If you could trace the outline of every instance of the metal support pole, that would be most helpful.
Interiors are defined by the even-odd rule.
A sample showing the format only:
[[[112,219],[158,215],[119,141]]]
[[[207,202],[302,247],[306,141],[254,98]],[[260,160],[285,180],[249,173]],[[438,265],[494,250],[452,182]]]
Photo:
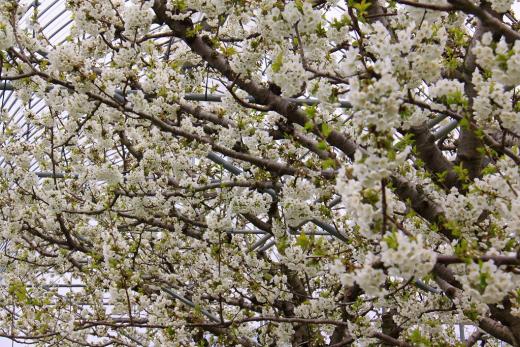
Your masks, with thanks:
[[[174,298],[180,301],[186,305],[190,307],[195,308],[196,306],[193,302],[184,297],[179,294],[176,293],[170,289],[166,287],[162,287],[161,289],[165,292],[167,293]],[[201,313],[211,320],[217,323],[221,323],[220,319],[215,316],[206,310],[201,308],[200,311]]]
[[[458,127],[459,122],[456,120],[452,120],[451,122],[437,130],[437,131],[433,133],[435,140],[438,140],[445,137],[452,131],[456,128]]]
[[[447,118],[447,115],[443,114],[441,114],[439,115],[433,119],[429,120],[427,124],[428,128],[432,128],[436,125],[443,121],[443,120]]]
[[[463,343],[465,340],[465,333],[464,324],[460,323],[459,326],[459,331],[460,339]]]

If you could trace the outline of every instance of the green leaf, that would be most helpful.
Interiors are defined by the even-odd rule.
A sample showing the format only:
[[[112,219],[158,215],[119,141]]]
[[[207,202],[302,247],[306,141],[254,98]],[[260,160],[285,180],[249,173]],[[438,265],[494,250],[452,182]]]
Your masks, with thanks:
[[[445,182],[445,180],[448,174],[448,172],[446,169],[445,171],[437,173],[436,172],[437,179],[438,177],[439,182]]]
[[[272,280],[273,278],[273,276],[272,275],[268,273],[264,273],[262,276],[264,280],[268,282]]]
[[[479,314],[477,310],[475,309],[471,310],[466,310],[464,311],[464,315],[468,318],[473,321],[477,321],[479,317]]]
[[[350,17],[346,15],[343,15],[339,21],[337,18],[334,18],[331,24],[330,23],[331,27],[332,27],[339,31],[340,30],[344,27],[348,25],[350,25]]]
[[[363,201],[367,203],[369,203],[373,205],[380,201],[380,195],[376,190],[369,188],[362,190]]]
[[[455,222],[451,220],[449,221],[445,221],[444,224],[443,224],[446,229],[450,230],[452,235],[456,237],[462,236],[461,235],[461,231],[459,225]],[[465,241],[464,239],[463,241]]]
[[[272,71],[276,73],[279,72],[283,64],[283,52],[281,51],[275,58],[272,63]]]
[[[327,158],[321,162],[321,167],[325,170],[332,167],[333,168],[337,167],[336,166],[336,162],[331,158]]]
[[[173,2],[174,7],[180,11],[181,12],[185,11],[188,7],[188,6],[185,0],[177,0]]]
[[[484,293],[485,290],[488,284],[488,281],[490,277],[490,274],[487,272],[482,272],[483,264],[482,260],[479,260],[478,263],[480,271],[479,276],[479,291],[481,294]]]
[[[224,47],[222,50],[223,55],[227,57],[230,57],[236,54],[237,52],[237,51],[234,46],[230,46],[228,47]]]
[[[469,104],[467,99],[460,90],[446,95],[440,98],[443,103],[447,105],[453,105],[453,104],[462,106],[465,108],[467,108]]]
[[[296,239],[296,244],[305,250],[309,248],[311,246],[312,242],[312,240],[306,235],[302,232]]]
[[[498,62],[498,66],[504,71],[507,71],[508,67],[508,62],[510,58],[510,57],[514,55],[514,51],[512,49],[505,54],[498,54],[497,53],[496,58]]]
[[[327,32],[326,30],[320,22],[317,26],[316,31],[317,36],[323,38],[327,37]]]
[[[295,4],[297,9],[302,13],[303,13],[303,1],[301,0],[295,0]]]
[[[455,245],[454,250],[455,254],[460,257],[463,258],[465,258],[467,253],[468,248],[468,244],[467,240],[463,239],[462,239]]]
[[[317,146],[318,148],[318,149],[322,150],[326,150],[328,149],[328,145],[327,142],[323,141],[319,141]]]
[[[389,149],[387,155],[388,159],[392,160],[392,161],[396,159],[397,155],[395,150],[393,149]]]
[[[362,16],[368,9],[371,5],[371,2],[369,1],[363,0],[359,2],[357,1],[351,1],[352,5],[351,6],[355,8],[358,12],[359,16]]]
[[[202,31],[203,27],[204,26],[200,23],[198,23],[194,25],[193,28],[188,29],[186,32],[186,37],[190,38],[195,37],[198,33]]]
[[[26,287],[24,283],[20,281],[15,281],[11,283],[10,284],[8,288],[8,292],[11,296],[15,296],[18,302],[23,303],[27,303],[28,299],[28,295]]]
[[[173,327],[167,327],[165,330],[165,331],[168,336],[173,338],[176,335],[175,330]]]
[[[312,121],[307,121],[304,126],[304,128],[307,132],[311,131],[314,127],[314,125]]]
[[[414,343],[415,345],[426,346],[431,346],[432,344],[429,338],[430,337],[424,336],[422,335],[419,329],[414,329],[410,335],[409,336],[410,341]]]
[[[395,146],[396,149],[400,151],[404,150],[406,147],[412,145],[414,141],[414,135],[411,133],[406,133],[401,139]]]
[[[387,243],[387,246],[391,249],[397,250],[398,248],[397,234],[395,231],[385,237],[384,238],[383,240]]]
[[[461,127],[461,128],[465,129],[469,129],[470,125],[470,124],[469,120],[465,117],[460,120],[459,124]]]
[[[455,44],[460,47],[465,45],[466,41],[466,39],[465,41],[466,36],[465,32],[459,27],[453,27],[448,30],[448,31],[452,38]]]
[[[483,176],[497,173],[498,171],[496,167],[496,166],[489,164],[482,170],[482,174]]]
[[[317,105],[312,105],[304,108],[304,110],[307,116],[312,119],[316,116],[317,112]]]
[[[453,166],[453,170],[458,176],[461,181],[465,182],[469,181],[469,174],[468,170],[464,168],[462,162],[457,165],[455,165]]]
[[[332,128],[326,123],[322,123],[321,126],[321,131],[322,135],[326,138],[329,136],[332,131]]]
[[[289,244],[288,239],[285,235],[284,237],[279,238],[276,243],[277,250],[281,253],[279,254],[285,255],[285,250],[288,248]]]

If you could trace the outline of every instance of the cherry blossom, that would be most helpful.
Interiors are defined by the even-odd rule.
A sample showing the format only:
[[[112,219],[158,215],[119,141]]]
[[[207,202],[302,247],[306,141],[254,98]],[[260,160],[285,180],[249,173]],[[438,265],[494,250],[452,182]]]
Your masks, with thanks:
[[[300,0],[292,1],[168,0],[14,1],[0,1],[0,79],[3,87],[0,120],[0,323],[0,337],[37,345],[92,346],[434,346],[491,344],[520,346],[520,89],[520,27],[512,0],[395,0]],[[464,325],[471,335],[461,336]]]

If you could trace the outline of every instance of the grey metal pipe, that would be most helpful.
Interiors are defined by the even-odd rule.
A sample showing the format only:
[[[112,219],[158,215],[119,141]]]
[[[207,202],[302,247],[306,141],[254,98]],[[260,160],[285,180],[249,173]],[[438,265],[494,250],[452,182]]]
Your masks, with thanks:
[[[269,242],[260,248],[259,247],[258,252],[263,252],[267,250],[276,244],[276,242],[277,241],[273,240]]]
[[[445,137],[452,131],[456,128],[458,127],[459,123],[457,120],[452,120],[451,122],[444,126],[439,129],[433,133],[435,140],[437,140],[441,139]]]
[[[174,298],[180,301],[186,305],[190,307],[195,308],[196,306],[193,302],[179,294],[166,287],[162,287],[161,289],[165,292],[167,293]],[[208,311],[204,309],[200,309],[200,312],[208,318],[213,321],[219,323],[221,322],[220,319],[215,316]]]
[[[211,102],[221,102],[224,95],[220,94],[189,93],[185,94],[183,98],[188,101]],[[288,98],[286,99],[296,104],[303,105],[316,105],[320,103],[319,99],[311,98]],[[116,90],[116,95],[113,97],[119,102],[124,102],[124,96],[120,90]],[[351,104],[344,100],[340,100],[339,105],[343,108],[350,108]],[[14,89],[11,83],[5,83],[4,89],[10,91]],[[249,96],[244,99],[250,102],[255,102],[254,98]],[[127,93],[131,93],[134,91],[130,91]]]
[[[260,239],[251,246],[251,249],[252,251],[260,247],[266,243],[272,236],[273,235],[267,234],[265,236]]]
[[[436,125],[443,121],[443,120],[447,118],[447,115],[443,114],[441,114],[427,122],[427,126],[428,128],[432,128]]]

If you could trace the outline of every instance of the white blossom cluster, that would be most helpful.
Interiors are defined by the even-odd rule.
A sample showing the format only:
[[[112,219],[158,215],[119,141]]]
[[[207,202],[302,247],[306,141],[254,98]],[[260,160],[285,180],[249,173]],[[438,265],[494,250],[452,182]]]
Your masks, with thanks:
[[[488,32],[483,35],[481,41],[477,43],[473,49],[477,62],[481,68],[492,72],[493,78],[495,80],[506,86],[514,86],[518,84],[520,80],[520,64],[517,59],[520,55],[520,45],[517,41],[511,48],[502,38],[498,43],[494,43],[496,48],[492,48],[492,35]]]
[[[353,79],[349,82],[351,87],[348,96],[348,100],[357,112],[354,117],[355,124],[359,124],[359,127],[374,126],[377,131],[385,132],[399,125],[400,120],[398,112],[399,106],[399,100],[401,96],[399,84],[395,78],[383,70],[383,77],[371,84],[364,87],[360,85],[357,79]],[[389,62],[381,66],[388,66]]]
[[[504,296],[508,295],[508,293],[518,287],[519,276],[505,272],[500,269],[491,261],[478,264],[473,263],[468,266],[468,276],[461,276],[466,292],[476,301],[488,304],[494,304],[500,302]]]
[[[434,18],[428,20],[424,17],[420,23],[412,22],[407,24],[406,28],[396,31],[398,41],[394,43],[390,39],[391,35],[381,22],[374,23],[374,37],[369,48],[383,59],[389,59],[391,63],[386,63],[386,66],[391,68],[401,80],[409,86],[419,86],[422,80],[429,82],[434,82],[440,77],[441,59],[445,46],[447,42],[445,28],[439,27]]]
[[[9,23],[7,15],[8,14],[0,13],[0,48],[1,50],[5,50],[13,46],[15,42],[13,30]],[[2,9],[0,10],[4,10],[2,12],[6,10]]]
[[[311,208],[311,204],[316,195],[315,188],[311,186],[308,182],[299,185],[298,189],[296,189],[289,184],[284,187],[283,196],[281,203],[284,213],[284,218],[289,226],[297,226],[301,223],[310,219],[315,215]]]
[[[374,269],[370,264],[366,264],[363,268],[356,270],[354,274],[347,274],[342,276],[342,283],[345,285],[352,285],[355,281],[365,292],[365,293],[371,297],[379,297],[385,295],[386,291],[380,287],[385,283],[386,276],[383,270],[379,269]]]
[[[511,9],[512,4],[513,6],[514,0],[493,0],[491,1],[490,1],[492,9],[500,13],[504,13]]]
[[[389,273],[394,276],[398,276],[406,278],[415,277],[420,278],[428,274],[435,264],[436,257],[433,251],[425,247],[422,235],[418,235],[415,240],[409,240],[411,238],[400,232],[388,236],[381,244],[382,250],[381,256],[382,260],[389,267]]]
[[[249,192],[245,190],[234,197],[230,205],[231,209],[236,213],[250,213],[256,215],[262,215],[266,213],[272,200],[269,194],[265,193],[263,194],[255,192]]]
[[[277,84],[281,89],[284,96],[290,97],[299,93],[307,79],[306,77],[308,73],[304,69],[299,60],[298,56],[288,52],[283,51],[279,51],[272,57],[275,62],[279,59],[280,65],[276,71],[272,65],[271,66],[269,76],[275,84]]]
[[[0,78],[2,85],[0,120],[0,335],[39,345],[248,346],[305,346],[372,345],[435,346],[460,345],[456,324],[472,325],[479,333],[471,337],[493,345],[520,342],[519,238],[520,234],[520,36],[513,1],[424,0],[420,1],[196,0],[28,1],[0,0]],[[71,21],[57,32],[60,23],[49,23],[52,17]]]
[[[381,184],[381,180],[386,179],[395,170],[404,163],[411,148],[407,148],[392,159],[382,157],[376,154],[363,154],[360,152],[355,153],[355,161],[351,168],[346,168],[341,172],[337,179],[336,188],[338,192],[342,196],[342,200],[352,208],[348,212],[351,217],[353,222],[359,227],[361,232],[366,236],[373,235],[376,231],[373,223],[377,221],[381,221],[381,216],[382,202],[379,197],[382,191]],[[386,202],[388,211],[393,210],[394,204],[389,193],[389,198]],[[348,177],[350,175],[354,176],[352,178]]]

